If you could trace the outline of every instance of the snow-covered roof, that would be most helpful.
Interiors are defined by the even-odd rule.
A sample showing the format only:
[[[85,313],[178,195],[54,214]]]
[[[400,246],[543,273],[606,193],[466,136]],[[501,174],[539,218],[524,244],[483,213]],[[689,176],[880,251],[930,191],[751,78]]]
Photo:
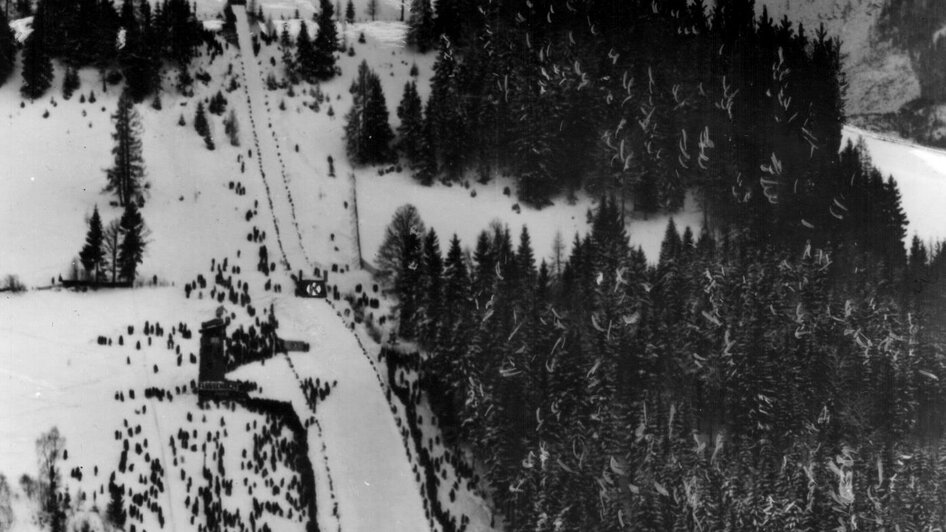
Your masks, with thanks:
[[[218,32],[222,30],[225,21],[218,19],[213,19],[211,20],[206,20],[202,21],[203,28],[208,31],[214,32]]]

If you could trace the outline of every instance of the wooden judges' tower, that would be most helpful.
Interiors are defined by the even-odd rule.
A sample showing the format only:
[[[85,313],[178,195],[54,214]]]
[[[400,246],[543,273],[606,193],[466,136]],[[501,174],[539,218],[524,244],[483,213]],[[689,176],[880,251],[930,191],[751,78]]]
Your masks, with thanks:
[[[226,354],[225,350],[226,332],[226,322],[220,318],[216,318],[202,323],[200,331],[201,335],[200,343],[199,374],[198,380],[200,385],[212,382],[221,382],[225,381],[226,365]]]

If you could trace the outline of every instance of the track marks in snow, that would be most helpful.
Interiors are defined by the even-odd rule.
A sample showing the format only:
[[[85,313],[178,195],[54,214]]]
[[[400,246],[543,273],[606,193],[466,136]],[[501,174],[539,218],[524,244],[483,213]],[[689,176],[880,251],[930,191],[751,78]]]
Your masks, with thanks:
[[[264,184],[281,254],[288,270],[292,271],[292,266],[285,249],[274,200],[274,192],[270,186],[266,169],[275,170],[280,173],[291,223],[295,232],[299,250],[308,268],[317,266],[308,255],[296,213],[294,196],[293,197],[279,139],[273,127],[269,97],[264,87],[257,57],[253,53],[253,47],[244,6],[234,6],[233,10],[237,20],[236,24],[240,49],[241,69],[244,80],[243,87],[249,112],[259,171]],[[267,125],[269,136],[260,133],[264,120]],[[257,113],[261,121],[258,126],[256,118]]]
[[[288,355],[284,354],[284,357],[303,395],[307,399],[306,403],[312,415],[312,420],[317,432],[318,437],[321,445],[320,449],[324,468],[326,473],[330,499],[332,503],[332,512],[335,519],[337,532],[342,532],[340,513],[335,487],[334,480],[332,476],[328,456],[328,452],[323,433],[322,427],[317,417],[317,413],[315,405],[308,401],[308,397],[305,392],[305,387],[302,380],[291,359]]]
[[[283,244],[282,237],[273,201],[273,194],[269,185],[263,165],[263,156],[261,152],[261,144],[256,124],[253,101],[251,97],[250,86],[251,78],[254,82],[255,87],[259,82],[259,73],[258,68],[253,68],[255,63],[251,64],[249,73],[247,67],[248,62],[256,61],[253,51],[252,41],[248,32],[248,24],[243,6],[235,6],[234,13],[237,19],[238,39],[240,50],[240,64],[244,83],[242,84],[250,119],[257,164],[266,193],[278,245],[284,264],[290,270],[289,261]]]

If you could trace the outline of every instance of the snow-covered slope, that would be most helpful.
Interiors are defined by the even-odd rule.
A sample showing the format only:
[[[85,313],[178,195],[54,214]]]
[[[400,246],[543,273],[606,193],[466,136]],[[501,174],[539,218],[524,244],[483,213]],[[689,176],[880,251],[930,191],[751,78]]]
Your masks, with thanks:
[[[850,140],[855,143],[862,137],[865,142],[873,165],[886,175],[892,175],[897,182],[902,196],[902,205],[907,215],[909,224],[907,238],[911,239],[915,235],[925,242],[940,241],[946,239],[946,159],[946,151],[922,146],[848,126],[844,128],[844,141]]]
[[[144,322],[161,323],[166,331],[183,322],[194,332],[223,303],[234,327],[254,324],[249,307],[226,301],[220,283],[233,283],[251,297],[257,317],[275,307],[283,337],[308,337],[308,329],[289,326],[296,322],[332,333],[312,344],[339,350],[326,366],[297,365],[306,375],[333,374],[338,387],[324,403],[325,419],[310,445],[317,486],[317,513],[322,530],[334,530],[340,522],[332,513],[337,502],[347,530],[421,530],[428,526],[409,443],[398,431],[403,410],[387,400],[375,350],[361,351],[348,328],[350,322],[323,303],[316,309],[295,306],[286,265],[309,276],[315,266],[345,270],[358,262],[353,213],[355,173],[363,179],[376,175],[376,168],[347,168],[341,136],[342,116],[351,102],[347,90],[357,63],[365,58],[380,73],[393,111],[412,62],[421,66],[423,91],[433,58],[402,51],[403,23],[378,21],[352,24],[345,31],[358,54],[341,58],[342,76],[320,87],[325,97],[318,112],[309,107],[316,101],[312,87],[296,87],[296,95],[264,89],[263,81],[270,72],[281,78],[281,70],[269,62],[280,53],[273,46],[252,57],[245,32],[239,35],[246,55],[232,45],[213,63],[204,55],[194,65],[209,74],[210,82],[195,84],[196,98],[183,98],[173,90],[173,71],[166,71],[161,111],[139,104],[150,195],[142,213],[152,234],[140,277],[165,286],[114,292],[31,291],[23,295],[0,294],[0,471],[11,479],[35,470],[34,441],[40,432],[57,425],[66,439],[70,458],[62,464],[71,494],[97,494],[77,506],[78,514],[103,503],[103,486],[117,466],[124,439],[150,449],[128,458],[139,469],[117,475],[131,496],[145,493],[137,475],[160,455],[166,494],[150,500],[138,526],[155,530],[164,518],[173,530],[195,529],[186,497],[192,502],[200,485],[203,446],[169,448],[168,437],[186,432],[207,443],[206,459],[222,460],[236,487],[221,499],[222,510],[248,515],[252,497],[297,509],[292,517],[274,510],[256,518],[276,531],[297,529],[305,511],[289,503],[299,486],[265,499],[260,492],[298,479],[300,471],[279,461],[267,474],[243,468],[242,452],[262,452],[256,437],[268,419],[239,408],[201,409],[191,388],[197,370],[189,355],[197,352],[197,339],[141,334]],[[57,94],[61,76],[42,100],[21,103],[16,79],[0,89],[2,157],[9,171],[0,181],[0,197],[18,199],[0,204],[0,273],[14,273],[35,289],[68,272],[83,241],[86,217],[97,203],[106,223],[121,213],[101,191],[110,161],[110,120],[120,88],[112,86],[103,91],[96,72],[84,70],[81,90],[68,102]],[[209,152],[191,126],[197,99],[203,100],[221,90],[239,119],[242,146],[229,146],[219,117],[209,116],[217,147]],[[344,293],[369,280],[364,272],[332,273],[330,279]],[[260,243],[267,246],[277,270],[268,277],[255,270]],[[186,296],[182,286],[202,273],[211,284]],[[141,396],[148,387],[173,391],[173,401]],[[457,506],[481,504],[462,489],[456,494]],[[280,386],[263,385],[261,397],[280,398]],[[483,516],[471,522],[471,530],[488,530]],[[328,176],[328,155],[336,160],[337,177]],[[115,440],[127,420],[135,433]],[[28,516],[19,515],[17,530],[29,530]],[[214,261],[220,273],[216,287],[208,268]],[[75,466],[86,472],[81,480],[67,475]],[[365,420],[357,432],[348,425],[352,418]],[[338,313],[352,316],[345,301],[339,301]],[[278,250],[277,233],[286,250],[285,261]],[[368,37],[365,45],[354,42],[361,31]],[[258,373],[264,381],[273,362]],[[316,441],[327,443],[322,455]]]
[[[246,365],[232,375],[239,379],[252,379],[259,383],[265,396],[291,402],[302,418],[311,414],[301,387],[289,385],[297,379],[316,378],[329,383],[337,381],[339,385],[314,413],[320,424],[309,427],[313,463],[321,463],[321,444],[324,443],[338,504],[338,511],[341,530],[370,532],[380,530],[424,531],[430,529],[424,514],[420,490],[405,454],[405,449],[382,388],[366,356],[345,324],[325,301],[283,300],[276,312],[282,316],[281,328],[287,336],[311,342],[311,353],[300,353],[259,364]],[[327,517],[328,513],[320,510],[320,516]]]

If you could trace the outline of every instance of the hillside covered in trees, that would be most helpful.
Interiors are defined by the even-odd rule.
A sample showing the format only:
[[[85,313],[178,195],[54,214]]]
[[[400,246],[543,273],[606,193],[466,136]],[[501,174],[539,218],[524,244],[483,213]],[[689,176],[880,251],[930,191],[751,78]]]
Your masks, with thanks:
[[[466,171],[507,171],[516,176],[521,200],[540,204],[582,186],[601,195],[588,235],[575,235],[567,256],[558,245],[549,261],[532,247],[528,226],[516,234],[500,223],[484,230],[476,242],[442,239],[409,204],[397,211],[375,260],[398,302],[397,336],[414,342],[421,354],[393,362],[417,384],[410,392],[427,398],[450,446],[469,450],[490,484],[492,502],[507,530],[925,530],[944,522],[943,407],[946,253],[917,239],[905,250],[906,223],[897,184],[874,168],[863,145],[840,145],[845,82],[840,74],[839,43],[822,32],[754,15],[753,1],[718,2],[711,11],[700,2],[482,2],[472,11],[448,18],[453,3],[440,1],[434,18],[425,0],[413,2],[410,39],[417,46],[439,47],[430,97],[425,107],[426,143],[409,143],[412,153],[433,150],[443,179],[461,179]],[[675,211],[691,189],[698,194],[707,222],[701,234],[668,225],[658,260],[629,245],[627,217],[634,212]],[[419,107],[409,86],[401,109]]]
[[[11,442],[0,473],[20,474],[26,429],[57,426],[70,443],[38,500],[23,481],[0,493],[0,526],[7,500],[38,505],[37,527],[78,528],[83,514],[120,527],[193,529],[511,531],[721,530],[934,530],[946,520],[946,469],[943,465],[946,293],[944,245],[911,237],[900,184],[872,163],[866,142],[843,142],[846,88],[841,42],[824,30],[773,17],[753,0],[405,0],[399,22],[396,2],[266,1],[224,6],[200,22],[198,5],[183,1],[40,0],[12,5],[18,16],[32,15],[32,33],[20,42],[0,19],[0,93],[11,113],[3,128],[15,176],[3,181],[5,248],[26,257],[0,264],[26,278],[1,289],[0,309],[12,338],[0,347],[0,371],[13,376],[0,394],[0,433]],[[246,399],[281,402],[297,420],[200,399],[201,324],[214,314],[231,328],[225,344],[235,379],[258,385]],[[291,289],[299,279],[324,281],[324,301]],[[921,12],[916,2],[899,9],[899,33]],[[930,171],[903,191],[935,181]],[[405,199],[381,239],[385,219]],[[276,353],[291,344],[311,351]]]
[[[791,21],[755,17],[753,1],[720,2],[711,10],[702,2],[569,2],[552,0],[532,2],[437,3],[437,19],[425,15],[429,1],[413,2],[408,39],[419,48],[437,46],[438,56],[425,116],[432,150],[444,179],[459,179],[465,171],[475,171],[483,180],[498,171],[516,174],[522,201],[541,205],[557,194],[583,187],[602,193],[613,193],[643,213],[680,209],[686,189],[697,189],[707,210],[726,216],[741,216],[758,202],[778,204],[776,217],[802,221],[823,228],[830,217],[824,200],[842,192],[829,174],[840,144],[844,83],[840,76],[839,43],[820,30],[795,26]],[[749,209],[734,208],[733,196]]]
[[[379,255],[392,258],[393,288],[399,302],[399,336],[417,341],[424,356],[402,362],[429,400],[450,446],[470,449],[492,487],[493,504],[509,530],[708,530],[816,530],[859,523],[859,530],[921,530],[944,520],[943,418],[945,254],[915,240],[908,256],[900,247],[892,268],[879,253],[861,250],[794,248],[755,241],[744,231],[682,235],[670,223],[657,264],[649,265],[640,250],[630,248],[617,203],[608,200],[596,211],[591,234],[576,238],[570,256],[549,262],[538,259],[525,226],[517,238],[500,225],[483,232],[469,257],[454,236],[443,254],[436,232],[403,208],[395,226],[403,229]]]

